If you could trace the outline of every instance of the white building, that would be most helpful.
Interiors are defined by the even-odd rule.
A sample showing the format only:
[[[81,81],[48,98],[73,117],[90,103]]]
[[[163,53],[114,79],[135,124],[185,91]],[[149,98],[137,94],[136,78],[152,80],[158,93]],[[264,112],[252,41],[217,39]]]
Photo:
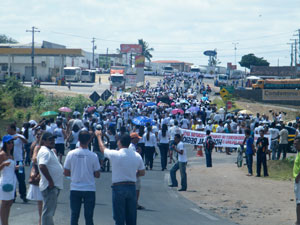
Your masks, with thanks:
[[[86,52],[80,49],[68,49],[64,46],[44,41],[42,44],[35,43],[34,72],[34,76],[44,81],[48,80],[49,81],[54,79],[62,74],[63,74],[63,68],[66,66],[77,66],[83,68],[83,69],[92,68],[92,53]],[[17,76],[21,78],[21,77],[25,76],[25,80],[29,81],[31,80],[32,72],[31,44],[0,44],[0,75],[8,74]],[[95,65],[98,65],[98,56],[96,53],[94,57],[95,61]]]

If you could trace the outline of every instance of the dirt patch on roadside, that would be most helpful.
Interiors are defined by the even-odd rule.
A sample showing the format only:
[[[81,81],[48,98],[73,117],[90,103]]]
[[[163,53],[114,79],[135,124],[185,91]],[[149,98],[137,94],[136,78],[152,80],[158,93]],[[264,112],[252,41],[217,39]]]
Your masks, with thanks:
[[[272,119],[272,113],[270,113],[270,110],[272,110],[277,113],[281,112],[285,112],[286,114],[285,116],[283,113],[283,119],[284,121],[288,121],[295,120],[296,116],[299,116],[300,114],[300,107],[294,106],[281,106],[255,102],[249,102],[245,100],[241,100],[243,101],[236,101],[236,105],[237,104],[239,108],[249,110],[254,113],[255,116],[258,111],[261,115],[264,114],[270,117],[269,118],[271,121]]]
[[[183,196],[196,203],[200,208],[204,208],[210,210],[223,217],[225,217],[239,224],[244,225],[270,224],[275,225],[289,225],[294,223],[296,219],[295,205],[293,187],[293,182],[285,181],[276,181],[268,178],[256,177],[247,177],[242,169],[237,168],[235,164],[216,164],[211,168],[207,168],[203,165],[196,165],[194,164],[189,167],[187,172],[188,176],[188,191],[183,193]]]

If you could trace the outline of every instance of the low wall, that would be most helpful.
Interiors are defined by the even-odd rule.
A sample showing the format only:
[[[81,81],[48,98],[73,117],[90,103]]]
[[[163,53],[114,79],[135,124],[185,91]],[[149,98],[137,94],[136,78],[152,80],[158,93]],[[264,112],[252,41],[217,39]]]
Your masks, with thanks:
[[[299,106],[300,104],[300,95],[298,95],[299,91],[295,90],[280,90],[270,89],[266,90],[256,89],[254,90],[235,90],[234,92],[234,96],[251,100],[261,102],[277,104],[290,105]],[[270,97],[270,92],[272,93],[272,97]]]

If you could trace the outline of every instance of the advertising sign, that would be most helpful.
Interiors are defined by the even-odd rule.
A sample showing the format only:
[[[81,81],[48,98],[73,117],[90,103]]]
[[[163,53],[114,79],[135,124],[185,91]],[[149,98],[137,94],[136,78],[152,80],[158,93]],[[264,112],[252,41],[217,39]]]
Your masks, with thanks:
[[[121,44],[120,47],[121,53],[132,53],[141,54],[142,52],[142,46],[138,44]]]
[[[136,87],[137,81],[137,75],[135,74],[127,74],[126,77],[126,87]]]
[[[203,53],[203,54],[207,56],[216,56],[217,54],[218,53],[214,50],[208,50]]]
[[[276,101],[283,100],[295,100],[299,101],[300,99],[300,90],[281,89],[263,89],[263,100],[272,100]]]
[[[136,57],[135,55],[135,67],[143,67],[144,69],[145,61],[145,57],[141,55],[137,55]]]
[[[215,147],[237,147],[243,143],[245,136],[244,134],[240,134],[220,133],[211,133],[211,136],[215,142]],[[186,130],[182,129],[183,137],[182,142],[186,144],[197,145],[203,145],[204,139],[206,137],[206,133],[205,132],[190,130]],[[265,137],[269,139],[269,143],[271,143],[270,136],[271,135],[265,135]],[[255,135],[255,143],[259,136],[260,135]]]

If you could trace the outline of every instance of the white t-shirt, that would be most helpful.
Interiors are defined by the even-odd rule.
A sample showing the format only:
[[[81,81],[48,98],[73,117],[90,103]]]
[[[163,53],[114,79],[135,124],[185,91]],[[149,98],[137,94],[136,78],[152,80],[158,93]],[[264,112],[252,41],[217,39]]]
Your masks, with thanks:
[[[55,144],[64,144],[64,136],[62,130],[62,128],[55,128],[54,131],[54,133],[52,133],[56,136],[55,140]]]
[[[127,148],[123,148],[119,150],[118,151],[114,150],[105,149],[104,154],[108,159],[109,157],[112,167],[112,183],[123,182],[136,182],[136,172],[139,170],[144,170],[145,168],[143,161],[139,153],[132,151],[132,149]]]
[[[52,179],[54,183],[54,186],[60,189],[63,189],[63,168],[54,152],[46,147],[47,146],[42,146],[39,151],[37,157],[38,166],[42,164],[46,166]],[[41,191],[45,190],[48,186],[49,185],[48,181],[41,171],[40,170],[41,177],[39,185],[39,187]]]
[[[182,134],[181,130],[178,126],[174,126],[170,128],[170,140],[173,141],[174,139],[176,134],[180,134],[181,135]]]
[[[76,132],[72,131],[73,141],[69,144],[75,144],[78,142],[79,132],[81,131]]]
[[[96,187],[94,173],[95,172],[100,170],[100,166],[98,158],[96,154],[88,149],[77,148],[77,149],[71,151],[67,154],[64,165],[64,168],[71,171],[71,177],[70,190],[83,191],[96,191]]]
[[[149,135],[149,140],[147,140],[147,134],[146,132],[143,136],[143,138],[145,142],[145,147],[155,147],[156,143],[156,138],[155,133],[154,135],[151,131]]]
[[[183,142],[179,142],[177,145],[177,150],[179,151],[183,150],[183,154],[179,154],[178,152],[178,161],[181,162],[187,162],[187,158],[186,149],[184,147]]]
[[[188,119],[185,118],[181,120],[182,125],[181,128],[186,129],[188,129],[189,123]]]
[[[275,128],[270,128],[269,130],[271,138],[271,140],[279,137],[279,129]]]
[[[223,133],[224,131],[224,127],[222,126],[218,126],[216,129],[216,133]]]
[[[14,150],[13,154],[15,162],[16,161],[22,161],[23,159],[23,143],[21,139],[20,138],[16,138],[18,139],[14,140]],[[17,133],[11,136],[14,137],[19,136],[25,139],[25,137],[24,136]]]
[[[166,131],[166,133],[165,137],[162,136],[162,132],[161,129],[158,133],[159,144],[160,143],[164,143],[165,144],[169,143],[170,137],[170,135],[168,131]]]

